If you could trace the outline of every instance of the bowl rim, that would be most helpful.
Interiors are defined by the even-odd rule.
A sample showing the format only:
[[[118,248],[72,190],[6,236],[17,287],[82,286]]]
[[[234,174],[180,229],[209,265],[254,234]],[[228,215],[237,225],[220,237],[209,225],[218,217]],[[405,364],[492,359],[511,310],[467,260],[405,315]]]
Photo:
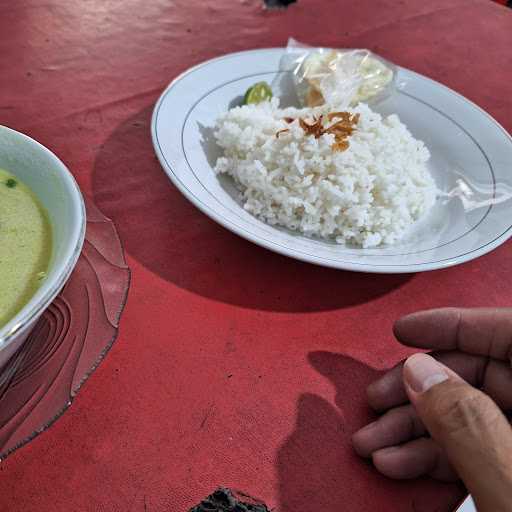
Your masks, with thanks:
[[[34,139],[25,134],[0,124],[0,134],[5,133],[18,138],[23,142],[35,147],[49,157],[58,173],[60,179],[64,182],[66,191],[70,197],[78,216],[79,228],[74,230],[66,246],[67,256],[61,269],[57,271],[56,275],[42,296],[36,299],[39,289],[30,299],[0,330],[0,351],[6,349],[19,335],[27,329],[50,304],[64,286],[76,264],[81,253],[85,237],[86,221],[86,212],[84,200],[79,187],[74,177],[65,164],[49,149]],[[34,192],[37,197],[37,191]]]

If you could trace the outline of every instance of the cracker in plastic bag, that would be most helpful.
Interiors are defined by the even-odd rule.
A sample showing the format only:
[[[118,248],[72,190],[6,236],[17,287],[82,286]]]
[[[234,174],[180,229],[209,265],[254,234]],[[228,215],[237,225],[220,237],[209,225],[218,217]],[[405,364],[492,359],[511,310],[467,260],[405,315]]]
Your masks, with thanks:
[[[396,70],[393,64],[365,49],[342,49],[312,48],[290,39],[287,47],[286,68],[291,66],[294,76],[294,80],[298,96],[303,106],[313,107],[328,103],[346,107],[362,102],[373,102],[388,96],[394,91]]]

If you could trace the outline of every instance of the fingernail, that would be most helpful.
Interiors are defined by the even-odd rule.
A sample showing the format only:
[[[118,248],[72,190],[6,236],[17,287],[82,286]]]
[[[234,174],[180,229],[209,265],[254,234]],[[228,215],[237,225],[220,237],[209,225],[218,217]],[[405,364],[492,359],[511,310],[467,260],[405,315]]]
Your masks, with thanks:
[[[407,359],[404,366],[403,374],[405,382],[417,393],[421,393],[425,392],[437,384],[441,383],[449,378],[443,366],[438,363],[434,358],[425,354],[416,354]]]

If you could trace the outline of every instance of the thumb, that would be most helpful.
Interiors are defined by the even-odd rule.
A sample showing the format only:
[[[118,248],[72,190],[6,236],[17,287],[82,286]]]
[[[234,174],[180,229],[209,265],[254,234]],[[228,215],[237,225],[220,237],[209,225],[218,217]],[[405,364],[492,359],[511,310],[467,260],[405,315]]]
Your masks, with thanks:
[[[409,397],[418,414],[434,439],[442,448],[447,455],[452,465],[462,479],[473,496],[480,512],[493,512],[510,511],[512,502],[512,430],[507,420],[495,403],[486,395],[468,384],[452,371],[426,354],[416,354],[409,358],[404,365],[403,374],[404,384]]]

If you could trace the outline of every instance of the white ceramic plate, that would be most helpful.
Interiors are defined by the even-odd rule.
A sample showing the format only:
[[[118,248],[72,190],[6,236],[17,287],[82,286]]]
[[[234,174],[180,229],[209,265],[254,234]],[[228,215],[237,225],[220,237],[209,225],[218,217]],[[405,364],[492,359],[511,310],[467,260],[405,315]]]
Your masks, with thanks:
[[[396,113],[406,123],[413,135],[426,143],[432,155],[429,165],[438,186],[443,191],[452,190],[460,177],[484,191],[478,198],[485,205],[469,210],[465,208],[460,198],[439,200],[429,215],[420,221],[401,242],[392,246],[369,249],[350,247],[310,238],[289,230],[269,226],[244,210],[239,202],[235,187],[228,177],[217,178],[212,169],[217,157],[221,154],[212,137],[212,128],[217,117],[240,99],[248,87],[261,80],[272,83],[274,95],[281,97],[285,106],[293,103],[290,72],[279,72],[283,49],[264,49],[231,54],[204,63],[191,69],[172,82],[164,92],[155,106],[152,122],[152,136],[154,147],[162,166],[172,181],[190,201],[211,218],[237,234],[262,246],[285,255],[316,264],[348,270],[385,273],[419,272],[452,266],[478,257],[496,248],[512,235],[512,201],[494,201],[512,189],[512,138],[495,120],[474,104],[448,88],[423,76],[402,68],[398,70],[398,92],[374,108],[382,114]]]

